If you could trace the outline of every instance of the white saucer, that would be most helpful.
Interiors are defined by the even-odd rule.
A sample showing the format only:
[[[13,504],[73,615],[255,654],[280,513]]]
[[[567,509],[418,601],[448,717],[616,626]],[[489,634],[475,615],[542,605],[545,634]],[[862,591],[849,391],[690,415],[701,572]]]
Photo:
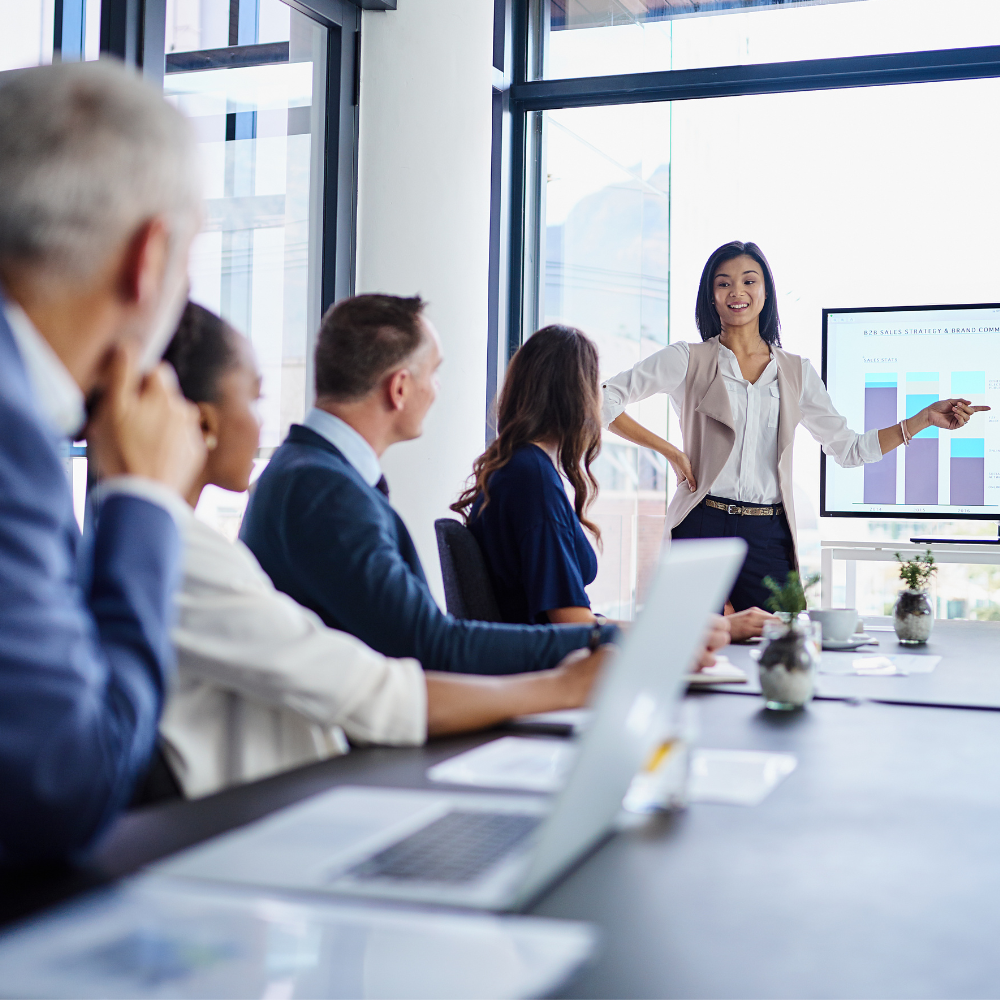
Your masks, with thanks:
[[[878,641],[871,636],[864,634],[858,634],[847,640],[824,639],[822,643],[822,649],[830,651],[851,651],[857,649],[862,646],[870,644],[877,645]]]

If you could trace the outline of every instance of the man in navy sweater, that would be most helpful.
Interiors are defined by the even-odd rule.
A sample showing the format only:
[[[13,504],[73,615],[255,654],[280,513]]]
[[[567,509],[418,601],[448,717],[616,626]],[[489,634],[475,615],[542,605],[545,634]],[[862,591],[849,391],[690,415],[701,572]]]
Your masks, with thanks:
[[[436,373],[442,359],[437,333],[423,315],[422,299],[362,294],[331,307],[322,321],[315,358],[317,403],[301,426],[294,424],[255,486],[240,534],[278,588],[320,615],[329,626],[351,633],[386,656],[417,658],[426,670],[507,674],[553,667],[570,652],[612,640],[614,626],[523,626],[459,620],[441,612],[430,592],[415,546],[403,521],[391,506],[379,458],[390,445],[420,436],[424,418],[436,396]]]
[[[421,299],[362,294],[333,306],[322,320],[315,360],[317,402],[302,425],[294,425],[256,484],[240,534],[278,588],[320,615],[329,626],[351,633],[386,656],[417,658],[425,669],[486,674],[506,674],[553,667],[569,653],[614,639],[614,626],[524,626],[459,620],[441,612],[430,592],[413,541],[391,504],[378,459],[391,444],[416,438],[436,394],[436,372],[442,358],[436,332],[424,316]]]
[[[200,218],[194,141],[182,116],[132,72],[103,63],[62,63],[12,74],[0,87],[0,718],[0,865],[73,856],[89,846],[130,797],[151,763],[162,701],[174,662],[168,626],[181,546],[172,512],[204,460],[197,411],[180,397],[171,369],[152,367],[175,323],[186,292],[186,257]],[[66,439],[79,436],[86,421],[90,455],[105,480],[93,500],[95,532],[84,558],[63,458]]]

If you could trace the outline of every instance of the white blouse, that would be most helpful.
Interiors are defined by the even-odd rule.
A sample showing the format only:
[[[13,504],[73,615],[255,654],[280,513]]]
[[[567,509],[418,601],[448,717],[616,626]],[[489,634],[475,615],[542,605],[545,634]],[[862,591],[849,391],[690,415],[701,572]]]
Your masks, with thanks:
[[[276,590],[248,548],[240,542],[233,544],[189,513],[184,524],[185,555],[183,584],[176,598],[178,620],[173,636],[178,655],[178,672],[159,726],[169,760],[187,796],[202,796],[234,783],[248,781],[348,751],[348,742],[419,746],[426,739],[426,687],[421,666],[415,659],[391,659],[375,652],[353,636],[328,628],[317,615]]]
[[[777,455],[779,396],[776,361],[774,356],[753,385],[743,378],[734,352],[719,344],[720,371],[727,387],[737,441],[724,469],[709,490],[710,495],[748,503],[773,504],[780,502]],[[667,394],[679,415],[683,403],[689,356],[689,343],[675,342],[603,383],[602,419],[605,428],[625,410],[626,406],[660,392]],[[860,434],[848,428],[846,419],[837,412],[822,381],[811,364],[803,358],[803,377],[800,401],[801,423],[839,465],[850,468],[882,459],[877,428]]]

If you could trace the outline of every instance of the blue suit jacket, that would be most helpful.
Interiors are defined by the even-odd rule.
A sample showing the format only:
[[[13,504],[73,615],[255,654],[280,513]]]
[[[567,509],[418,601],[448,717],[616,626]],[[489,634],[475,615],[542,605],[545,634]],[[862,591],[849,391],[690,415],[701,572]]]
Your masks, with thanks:
[[[353,634],[388,657],[416,657],[425,669],[486,674],[506,674],[552,667],[570,651],[587,645],[591,626],[522,626],[458,620],[441,612],[429,590],[415,547],[401,518],[379,491],[368,485],[334,445],[308,428],[293,424],[286,440],[277,450],[254,488],[240,534],[278,588],[317,613],[330,626]],[[605,627],[606,642],[616,634],[614,627]]]
[[[68,856],[89,845],[119,809],[127,804],[135,784],[149,766],[172,653],[169,632],[172,592],[179,576],[180,539],[170,514],[151,502],[123,495],[110,495],[99,511],[88,566],[78,566],[79,533],[58,440],[40,413],[9,326],[0,311],[0,693],[0,863]]]

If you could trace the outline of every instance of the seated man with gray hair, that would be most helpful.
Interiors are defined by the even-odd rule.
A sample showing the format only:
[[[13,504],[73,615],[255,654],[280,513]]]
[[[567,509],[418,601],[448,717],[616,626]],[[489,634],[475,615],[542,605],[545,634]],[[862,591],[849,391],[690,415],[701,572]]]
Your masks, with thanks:
[[[185,120],[157,91],[124,69],[103,63],[69,63],[11,73],[0,87],[0,460],[0,846],[0,865],[72,856],[88,847],[129,799],[150,766],[164,694],[174,666],[169,627],[181,552],[174,514],[204,457],[196,409],[181,398],[171,369],[155,365],[186,299],[188,249],[201,220],[194,141]],[[85,423],[91,461],[104,481],[91,499],[96,524],[84,558],[63,458],[65,441],[82,433]]]

